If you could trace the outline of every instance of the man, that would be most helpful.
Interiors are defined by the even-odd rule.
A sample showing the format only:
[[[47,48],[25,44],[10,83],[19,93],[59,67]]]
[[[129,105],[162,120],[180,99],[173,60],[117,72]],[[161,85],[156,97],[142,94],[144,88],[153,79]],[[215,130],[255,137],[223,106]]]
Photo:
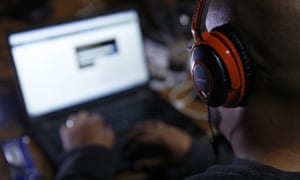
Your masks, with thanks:
[[[205,172],[191,177],[190,179],[287,179],[300,179],[300,117],[298,113],[300,105],[300,70],[300,50],[300,33],[300,2],[296,0],[283,1],[279,0],[212,0],[206,22],[209,31],[217,26],[229,23],[239,35],[255,69],[251,91],[243,108],[239,107],[233,108],[218,107],[221,118],[219,125],[220,130],[231,144],[236,157],[232,164],[224,166],[215,166],[210,168]],[[76,121],[73,128],[62,128],[62,138],[66,150],[73,149],[73,156],[88,155],[85,153],[79,153],[77,148],[83,144],[93,144],[103,151],[112,146],[113,134],[101,121],[85,122],[89,115],[83,113],[70,118]],[[159,141],[171,150],[178,149],[175,153],[175,157],[181,158],[195,153],[191,138],[183,132],[166,125],[162,125],[165,130],[172,131],[182,144],[172,143],[170,139],[155,135],[156,131],[150,131],[149,124],[145,124],[138,128],[137,134],[142,135],[137,138],[141,141],[152,143]],[[72,172],[72,169],[80,169],[80,166],[86,166],[75,161],[70,152],[61,166],[58,177],[76,177],[76,172]],[[97,139],[88,126],[95,128],[94,123],[98,124],[98,128],[103,130]],[[79,175],[83,177],[100,177],[90,173],[97,171],[104,171],[98,167],[96,171],[83,172]],[[113,176],[111,171],[106,171],[102,174],[105,179]],[[99,163],[106,161],[110,162],[107,155],[104,159],[99,158]],[[81,133],[77,133],[76,124],[81,122],[80,129]],[[71,172],[65,176],[66,171]],[[94,138],[89,139],[89,135]]]

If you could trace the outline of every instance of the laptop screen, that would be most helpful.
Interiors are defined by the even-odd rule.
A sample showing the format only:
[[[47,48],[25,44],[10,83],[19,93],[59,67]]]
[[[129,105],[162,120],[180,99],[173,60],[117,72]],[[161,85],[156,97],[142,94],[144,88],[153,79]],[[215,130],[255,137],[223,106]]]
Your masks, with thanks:
[[[32,118],[76,105],[119,92],[148,82],[148,73],[144,51],[138,16],[137,12],[133,10],[129,10],[121,12],[55,25],[10,34],[8,38],[19,84],[27,113]]]

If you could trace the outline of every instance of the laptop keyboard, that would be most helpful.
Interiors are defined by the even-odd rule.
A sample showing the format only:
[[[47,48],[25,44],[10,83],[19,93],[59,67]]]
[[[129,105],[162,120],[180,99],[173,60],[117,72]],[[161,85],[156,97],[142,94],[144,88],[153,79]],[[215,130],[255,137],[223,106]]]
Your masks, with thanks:
[[[140,122],[144,122],[147,120],[154,120],[158,119],[183,129],[191,133],[191,134],[198,133],[200,129],[195,126],[190,119],[183,115],[179,113],[173,108],[163,100],[157,104],[157,98],[153,98],[153,94],[149,93],[143,93],[141,94],[136,94],[132,96],[125,97],[121,102],[115,103],[106,104],[105,107],[99,107],[88,110],[91,112],[95,112],[99,113],[104,117],[105,123],[110,125],[113,129],[116,134],[117,138],[116,147],[117,150],[121,148],[126,136],[134,126]],[[48,147],[47,151],[53,151],[50,155],[50,159],[57,160],[53,163],[58,164],[58,154],[62,153],[62,148],[58,130],[58,126],[66,120],[64,118],[63,121],[58,121],[57,125],[52,123],[51,127],[47,126],[47,127],[39,130],[35,136],[39,136],[45,140],[45,138],[49,139],[46,144],[42,145],[42,147]],[[51,149],[49,146],[49,141],[51,141]],[[56,157],[51,157],[51,154],[54,156]]]
[[[103,117],[104,117],[105,123],[110,124],[114,131],[117,135],[121,135],[131,130],[139,121],[144,120],[148,118],[150,119],[154,117],[153,114],[155,114],[155,108],[153,100],[150,99],[145,93],[144,96],[140,94],[141,95],[136,95],[133,97],[128,97],[117,103],[113,103],[109,105],[104,108],[96,109],[96,112],[100,112]]]

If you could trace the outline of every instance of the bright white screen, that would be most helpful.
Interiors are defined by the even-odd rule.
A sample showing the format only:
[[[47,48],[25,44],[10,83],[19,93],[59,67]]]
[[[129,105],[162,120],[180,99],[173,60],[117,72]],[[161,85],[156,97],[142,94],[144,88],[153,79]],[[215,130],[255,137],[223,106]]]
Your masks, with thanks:
[[[32,117],[38,116],[107,95],[147,82],[148,76],[143,48],[142,39],[137,15],[134,10],[124,12],[65,24],[19,33],[12,34],[9,38],[10,43],[12,47],[12,53],[25,103],[28,114]]]

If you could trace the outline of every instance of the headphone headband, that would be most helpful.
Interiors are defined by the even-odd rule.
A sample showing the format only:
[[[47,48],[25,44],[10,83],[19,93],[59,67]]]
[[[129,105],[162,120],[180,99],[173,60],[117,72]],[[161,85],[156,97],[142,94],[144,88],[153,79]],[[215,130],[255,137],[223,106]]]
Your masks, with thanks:
[[[197,0],[193,12],[192,25],[191,29],[192,33],[195,43],[196,44],[200,43],[203,39],[202,34],[203,32],[207,31],[206,25],[205,22],[207,14],[211,0]]]
[[[238,36],[229,23],[215,28],[209,32],[206,26],[206,19],[211,1],[212,0],[196,0],[196,2],[193,13],[192,20],[191,29],[194,41],[191,51],[192,56],[191,59],[191,70],[192,76],[196,89],[202,100],[211,106],[220,106],[232,107],[241,105],[243,103],[248,91],[252,74],[252,68],[246,52]]]

